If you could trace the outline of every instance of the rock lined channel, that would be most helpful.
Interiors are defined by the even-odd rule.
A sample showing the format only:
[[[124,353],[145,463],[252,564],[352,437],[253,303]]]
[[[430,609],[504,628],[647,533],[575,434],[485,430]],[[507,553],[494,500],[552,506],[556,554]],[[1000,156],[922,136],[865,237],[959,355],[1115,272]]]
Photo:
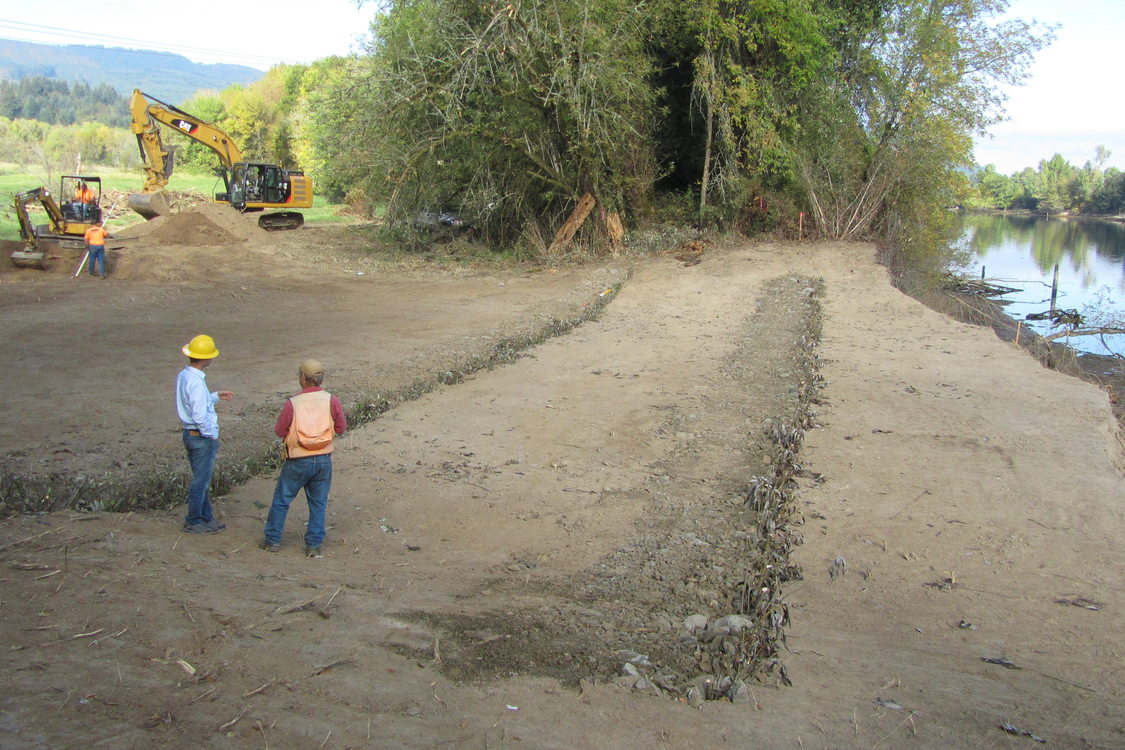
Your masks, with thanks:
[[[789,682],[782,656],[789,611],[782,586],[802,574],[788,559],[793,546],[800,543],[797,478],[804,475],[798,460],[805,430],[813,426],[820,385],[817,354],[822,322],[823,281],[789,274],[767,282],[741,322],[736,345],[722,365],[722,381],[709,383],[702,397],[666,410],[660,432],[675,446],[649,468],[646,481],[603,492],[602,503],[642,499],[647,511],[618,549],[581,574],[529,582],[519,577],[520,567],[535,569],[535,560],[519,561],[503,576],[488,583],[489,592],[502,592],[518,605],[495,611],[456,614],[406,613],[440,633],[440,666],[448,677],[470,680],[532,674],[554,677],[574,687],[585,680],[618,682],[632,689],[697,702],[709,699],[749,700],[748,681],[762,679]]]

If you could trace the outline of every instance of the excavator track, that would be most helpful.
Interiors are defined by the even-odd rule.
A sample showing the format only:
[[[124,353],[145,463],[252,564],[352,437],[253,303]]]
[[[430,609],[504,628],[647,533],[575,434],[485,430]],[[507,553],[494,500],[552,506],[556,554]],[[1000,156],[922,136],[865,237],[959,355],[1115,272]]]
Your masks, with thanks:
[[[258,224],[259,227],[268,231],[275,231],[290,230],[300,228],[305,221],[302,213],[294,211],[282,211],[264,214],[258,218]]]

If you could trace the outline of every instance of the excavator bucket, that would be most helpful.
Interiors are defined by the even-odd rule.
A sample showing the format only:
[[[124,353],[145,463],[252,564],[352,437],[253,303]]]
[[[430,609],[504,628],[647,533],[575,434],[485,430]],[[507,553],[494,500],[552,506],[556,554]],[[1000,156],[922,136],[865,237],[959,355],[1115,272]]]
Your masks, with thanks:
[[[164,189],[156,192],[146,193],[133,193],[128,196],[128,204],[130,209],[149,220],[171,212],[168,194]]]
[[[60,253],[74,248],[75,244],[80,249],[83,245],[82,239],[53,235],[37,235],[32,242],[26,242],[22,249],[10,253],[11,262],[13,266],[21,268],[34,268],[42,270],[46,270],[48,260],[52,258],[58,258]]]
[[[10,254],[10,258],[13,266],[24,268],[36,268],[42,270],[46,269],[46,252],[30,247],[20,251],[15,251]]]

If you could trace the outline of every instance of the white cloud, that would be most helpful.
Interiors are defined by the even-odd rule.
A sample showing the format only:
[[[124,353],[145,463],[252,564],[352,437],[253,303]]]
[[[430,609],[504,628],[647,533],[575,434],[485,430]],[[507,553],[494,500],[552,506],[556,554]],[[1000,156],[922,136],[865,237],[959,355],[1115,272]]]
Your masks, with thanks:
[[[223,62],[246,65],[264,70],[279,62],[307,62],[333,55],[345,55],[358,49],[358,40],[365,37],[376,8],[373,2],[357,7],[355,0],[321,0],[312,4],[303,0],[272,0],[268,3],[206,0],[190,2],[164,2],[151,6],[134,0],[52,0],[50,14],[43,14],[43,7],[33,3],[9,3],[0,12],[0,37],[53,44],[81,44],[171,51],[197,62]]]
[[[1053,0],[1014,0],[1009,10],[1010,15],[1059,25],[1056,42],[1038,54],[1031,70],[1032,77],[1026,86],[1008,90],[1007,120],[991,129],[992,138],[978,138],[975,152],[979,164],[993,163],[1001,173],[1011,173],[1060,153],[1071,163],[1080,166],[1092,158],[1097,145],[1105,145],[1113,154],[1107,165],[1125,169],[1125,99],[1119,96],[1118,71],[1111,61],[1121,45],[1121,32],[1125,27],[1125,3],[1120,0],[1074,0],[1064,3]]]

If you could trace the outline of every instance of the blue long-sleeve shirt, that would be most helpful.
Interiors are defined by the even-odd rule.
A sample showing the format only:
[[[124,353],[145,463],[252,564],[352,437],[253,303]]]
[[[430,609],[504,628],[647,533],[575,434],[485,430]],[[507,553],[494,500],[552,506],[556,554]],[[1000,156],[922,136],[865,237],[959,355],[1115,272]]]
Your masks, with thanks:
[[[187,429],[197,429],[203,437],[218,439],[219,429],[215,405],[219,399],[218,392],[208,392],[205,379],[207,374],[197,368],[186,365],[177,377],[176,390],[177,412],[183,427]]]

